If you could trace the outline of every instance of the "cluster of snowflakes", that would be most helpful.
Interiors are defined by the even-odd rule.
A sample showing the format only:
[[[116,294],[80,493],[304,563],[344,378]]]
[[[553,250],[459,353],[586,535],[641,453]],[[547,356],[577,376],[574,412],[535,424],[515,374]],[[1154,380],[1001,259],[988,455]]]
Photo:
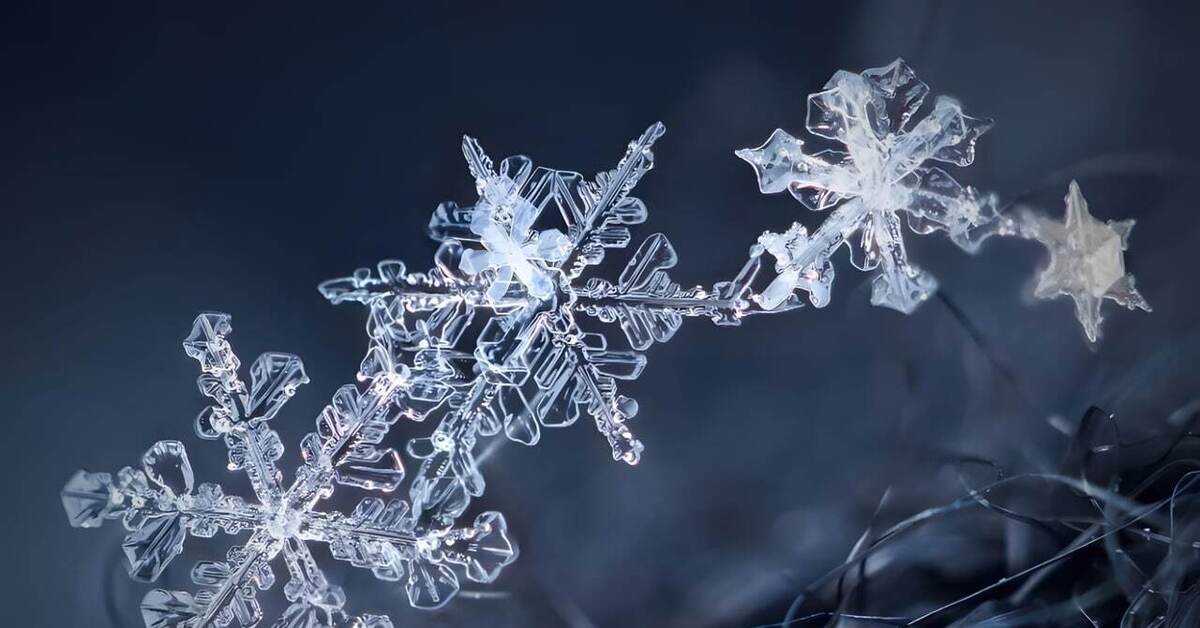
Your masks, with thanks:
[[[1039,277],[1034,295],[1041,299],[1065,295],[1075,300],[1077,316],[1090,342],[1098,341],[1101,302],[1108,298],[1130,308],[1151,309],[1135,289],[1133,277],[1125,273],[1123,255],[1133,221],[1101,223],[1091,216],[1076,182],[1070,184],[1065,223],[1058,223],[1026,210],[1013,218],[997,212],[997,197],[960,184],[937,163],[967,166],[973,162],[977,138],[990,128],[992,121],[966,116],[957,100],[940,95],[921,116],[929,89],[902,60],[857,74],[839,70],[821,92],[808,96],[808,131],[832,147],[814,151],[783,130],[776,130],[762,146],[735,153],[754,167],[762,193],[788,191],[810,210],[832,210],[812,235],[798,222],[782,234],[766,232],[758,242],[775,257],[778,276],[756,299],[769,310],[793,299],[796,290],[804,290],[815,307],[827,304],[833,275],[832,254],[844,244],[856,269],[875,272],[870,302],[909,314],[936,290],[937,281],[909,261],[903,240],[902,213],[912,231],[921,235],[940,230],[967,253],[975,253],[984,240],[996,234],[1034,239],[1050,250],[1051,262]]]
[[[638,246],[615,281],[585,276],[612,249],[624,249],[633,241],[629,228],[646,220],[646,206],[630,192],[653,165],[652,145],[665,130],[657,123],[631,144],[616,168],[590,181],[577,173],[536,167],[525,157],[508,157],[497,168],[472,138],[462,146],[480,198],[472,208],[446,203],[436,209],[428,229],[439,245],[430,271],[409,272],[403,262],[389,260],[319,286],[332,303],[357,302],[368,308],[369,349],[359,371],[360,384],[340,387],[300,445],[302,462],[289,485],[276,467],[284,448],[269,423],[307,377],[299,357],[267,352],[251,364],[249,385],[239,375],[240,362],[228,342],[229,315],[201,313],[183,347],[200,365],[199,389],[213,402],[194,421],[200,438],[224,441],[231,470],[245,472],[255,500],[226,495],[218,484],[196,484],[183,443],[162,440],[145,453],[140,466],[111,474],[77,471],[63,490],[63,503],[72,526],[91,527],[119,518],[129,532],[122,544],[133,579],[155,581],[191,536],[250,534],[221,560],[198,562],[191,572],[195,592],[151,590],[141,605],[147,627],[256,626],[264,619],[256,594],[274,585],[273,559],[281,556],[289,580],[282,590],[291,605],[273,625],[279,628],[390,627],[384,615],[349,615],[343,590],[328,580],[307,545],[325,543],[333,557],[400,584],[413,608],[439,608],[458,593],[461,577],[486,584],[518,555],[501,513],[484,512],[465,525],[459,520],[486,487],[475,454],[483,440],[499,434],[528,446],[538,443],[542,428],[564,427],[587,415],[617,460],[636,465],[644,449],[627,424],[638,413],[638,402],[618,392],[617,381],[636,379],[647,364],[642,350],[671,338],[685,317],[706,317],[720,325],[737,325],[747,315],[787,311],[801,306],[800,290],[815,307],[829,303],[834,253],[845,244],[856,268],[876,271],[871,302],[909,313],[932,293],[937,281],[907,260],[900,214],[919,235],[939,230],[971,253],[990,235],[1021,236],[1046,244],[1052,261],[1038,279],[1038,297],[1072,296],[1089,340],[1098,337],[1102,299],[1148,310],[1121,261],[1132,221],[1103,224],[1091,217],[1077,185],[1070,186],[1065,224],[1028,213],[1013,217],[997,213],[995,197],[960,185],[934,162],[970,165],[975,142],[991,122],[966,116],[956,101],[942,96],[921,116],[928,89],[902,61],[858,74],[840,72],[809,101],[808,130],[842,148],[808,152],[803,141],[777,130],[763,146],[736,152],[753,165],[763,193],[787,190],[811,210],[833,210],[813,233],[798,222],[783,233],[764,233],[733,280],[684,289],[666,274],[678,258],[664,235],[651,235]],[[404,500],[365,496],[349,516],[316,508],[340,485],[387,494],[398,490],[406,476],[401,454],[384,445],[390,428],[401,418],[436,424],[430,436],[409,440],[405,452],[420,463]],[[628,349],[609,348],[609,336],[583,330],[582,316],[621,327]],[[764,252],[774,258],[773,273],[763,271]]]

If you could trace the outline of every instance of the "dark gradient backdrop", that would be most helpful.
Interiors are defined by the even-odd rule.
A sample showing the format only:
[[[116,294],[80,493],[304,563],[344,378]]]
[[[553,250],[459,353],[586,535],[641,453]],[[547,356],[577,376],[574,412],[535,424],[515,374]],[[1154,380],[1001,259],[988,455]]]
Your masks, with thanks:
[[[1009,198],[1022,192],[1057,216],[1067,176],[1078,175],[1096,216],[1137,218],[1128,263],[1154,314],[1109,310],[1100,350],[1088,351],[1066,301],[1031,304],[1022,296],[1040,256],[1027,242],[995,242],[970,259],[939,236],[910,241],[913,258],[934,273],[988,346],[989,357],[941,302],[931,302],[911,317],[868,306],[865,279],[840,258],[833,304],[719,330],[705,320],[689,321],[670,344],[652,349],[647,374],[626,389],[642,403],[637,427],[648,448],[641,466],[615,464],[590,425],[550,433],[533,450],[508,444],[487,461],[489,492],[480,505],[506,512],[524,553],[483,600],[462,598],[440,613],[410,612],[398,589],[337,565],[330,571],[350,589],[353,608],[385,610],[402,626],[747,626],[779,619],[796,590],[845,556],[889,485],[893,494],[883,515],[894,519],[958,494],[938,465],[949,452],[981,454],[1020,470],[1039,470],[1066,442],[1047,418],[1074,423],[1090,403],[1152,423],[1182,400],[1198,369],[1177,351],[1195,345],[1197,220],[1192,161],[1197,158],[1197,15],[1192,4],[1091,2],[812,2],[470,5],[418,3],[348,9],[209,3],[10,3],[0,10],[0,182],[2,297],[3,496],[0,583],[5,626],[135,626],[143,586],[126,580],[119,562],[119,528],[70,530],[56,494],[74,469],[117,470],[162,437],[186,441],[200,480],[243,481],[223,471],[221,446],[193,436],[196,366],[179,347],[196,312],[214,308],[233,314],[235,344],[246,361],[265,349],[301,354],[312,380],[277,419],[291,473],[298,440],[337,385],[349,381],[365,346],[360,308],[328,306],[315,291],[317,282],[390,256],[424,268],[434,249],[422,233],[438,201],[475,199],[458,146],[464,131],[477,136],[495,157],[524,152],[540,164],[592,173],[612,165],[629,139],[660,118],[669,130],[656,149],[659,165],[639,188],[652,213],[639,234],[669,233],[681,256],[677,280],[708,284],[734,273],[761,230],[820,220],[786,196],[759,196],[750,170],[730,151],[761,142],[774,127],[802,130],[806,97],[839,68],[858,70],[905,56],[936,92],[959,96],[969,112],[998,119],[963,179]],[[180,585],[193,558],[218,556],[228,538],[191,544],[166,579]],[[980,549],[943,539],[930,544],[930,560],[961,560]],[[1154,394],[1128,382],[1156,363]],[[396,432],[396,444],[429,428],[408,424]]]

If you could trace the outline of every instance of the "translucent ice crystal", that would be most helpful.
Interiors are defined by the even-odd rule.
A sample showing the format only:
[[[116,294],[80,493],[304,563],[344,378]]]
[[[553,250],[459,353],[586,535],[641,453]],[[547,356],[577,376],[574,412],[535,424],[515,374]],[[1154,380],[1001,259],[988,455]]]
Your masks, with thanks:
[[[811,151],[802,140],[777,129],[762,146],[735,152],[754,168],[762,193],[788,191],[810,210],[834,210],[812,234],[797,225],[783,234],[766,233],[759,242],[776,258],[777,279],[758,298],[764,309],[779,307],[796,288],[807,292],[813,305],[825,305],[833,273],[830,256],[844,244],[849,249],[852,263],[861,270],[876,270],[870,302],[909,314],[936,289],[937,280],[910,262],[905,249],[901,213],[914,233],[944,232],[963,249],[974,253],[982,240],[998,231],[995,197],[961,185],[933,161],[963,166],[973,163],[975,140],[991,126],[991,120],[968,117],[955,100],[940,95],[925,113],[921,108],[930,90],[901,59],[887,66],[865,70],[860,74],[838,71],[821,92],[809,96],[807,128],[812,134],[839,147]]]
[[[633,142],[615,168],[588,180],[579,173],[533,166],[527,157],[508,157],[496,168],[475,140],[464,138],[463,150],[480,198],[472,208],[445,202],[435,210],[428,230],[440,244],[431,271],[413,273],[401,262],[389,261],[322,284],[321,292],[334,303],[357,302],[369,307],[367,328],[371,343],[359,375],[368,380],[406,365],[438,361],[443,367],[425,384],[440,391],[430,415],[440,419],[432,435],[410,441],[407,452],[422,462],[410,487],[410,498],[418,520],[444,525],[456,519],[486,487],[474,453],[482,438],[502,433],[510,440],[531,446],[539,442],[542,429],[568,426],[588,415],[617,460],[636,465],[644,449],[627,424],[638,412],[637,402],[617,391],[617,381],[637,378],[646,366],[645,348],[671,338],[685,317],[704,316],[719,324],[737,324],[744,316],[764,312],[751,286],[760,269],[760,246],[735,278],[706,287],[683,288],[667,275],[678,260],[668,238],[658,233],[641,242],[616,280],[583,276],[612,249],[623,249],[633,241],[628,227],[646,221],[647,207],[630,192],[653,165],[652,145],[665,131],[658,123]],[[580,326],[581,315],[620,327],[629,349],[611,348],[616,340]],[[475,337],[464,333],[477,316],[486,318]],[[793,299],[772,311],[783,311],[800,305]]]
[[[1021,232],[1027,237],[1037,240],[1049,250],[1049,264],[1038,277],[1034,291],[1036,298],[1047,299],[1066,295],[1074,301],[1076,316],[1090,342],[1096,342],[1100,334],[1102,300],[1110,299],[1129,309],[1152,310],[1136,289],[1133,275],[1125,273],[1124,254],[1135,221],[1131,220],[1101,222],[1090,214],[1087,202],[1076,182],[1072,181],[1065,199],[1066,207],[1064,222],[1059,222],[1028,211],[1022,215]]]
[[[657,123],[631,144],[615,168],[588,180],[578,173],[534,167],[526,157],[509,157],[496,167],[473,139],[462,145],[480,197],[472,208],[446,203],[436,208],[428,228],[439,245],[431,270],[411,273],[403,262],[389,261],[322,284],[321,292],[334,303],[358,302],[368,306],[369,348],[358,370],[362,385],[339,388],[299,447],[303,460],[292,483],[285,486],[276,465],[284,446],[269,423],[307,377],[298,357],[277,353],[262,354],[251,366],[248,386],[239,376],[241,363],[226,339],[231,329],[227,314],[202,314],[183,346],[201,364],[200,390],[214,402],[195,419],[199,437],[224,441],[230,470],[245,472],[255,495],[253,503],[228,495],[216,484],[196,484],[182,443],[162,441],[145,453],[141,470],[127,468],[115,475],[78,472],[63,490],[63,504],[72,526],[89,527],[120,518],[130,532],[123,545],[134,578],[156,581],[189,536],[250,533],[245,543],[230,550],[225,560],[198,563],[191,575],[198,592],[153,590],[142,603],[147,626],[257,625],[263,616],[255,592],[273,587],[272,562],[280,556],[290,578],[283,592],[292,604],[274,626],[280,628],[331,626],[390,627],[382,615],[348,616],[343,591],[327,579],[308,549],[308,542],[326,543],[333,557],[372,571],[380,579],[400,582],[412,607],[437,608],[456,596],[460,577],[490,583],[517,554],[501,514],[487,511],[465,526],[456,522],[486,486],[475,453],[480,440],[499,434],[526,445],[538,443],[542,429],[566,426],[588,415],[617,460],[636,465],[644,448],[627,425],[638,413],[638,403],[617,391],[617,381],[638,378],[647,363],[642,350],[671,338],[685,317],[701,316],[732,326],[748,315],[764,313],[753,287],[764,248],[759,245],[733,280],[684,289],[666,274],[678,261],[668,238],[658,233],[641,242],[616,280],[583,276],[611,250],[631,244],[630,226],[646,220],[646,206],[630,193],[654,162],[650,148],[665,130]],[[388,493],[400,488],[405,472],[399,453],[381,445],[392,425],[401,417],[435,424],[431,434],[410,440],[406,452],[421,463],[408,488],[409,501],[365,497],[350,516],[316,509],[339,485]],[[583,329],[578,319],[587,317],[619,326],[629,348],[611,348],[609,336]],[[771,313],[800,306],[789,298]]]
[[[762,193],[789,192],[810,210],[833,210],[812,233],[798,222],[783,233],[765,232],[757,246],[775,258],[776,279],[754,298],[767,311],[793,302],[795,291],[804,291],[814,306],[827,305],[834,272],[830,257],[845,244],[855,268],[875,271],[870,302],[909,314],[937,288],[937,280],[908,261],[901,219],[918,235],[941,231],[966,252],[973,254],[987,237],[999,235],[1033,238],[1051,250],[1051,264],[1040,276],[1035,294],[1042,299],[1066,294],[1075,300],[1077,315],[1090,341],[1098,339],[1101,301],[1109,298],[1127,307],[1150,310],[1124,271],[1122,252],[1133,221],[1101,223],[1091,218],[1074,182],[1068,198],[1067,223],[1057,223],[1028,212],[1012,217],[998,213],[996,196],[962,186],[936,162],[965,166],[972,164],[976,139],[991,127],[991,120],[968,117],[955,100],[942,96],[923,108],[930,90],[901,59],[885,67],[868,69],[859,74],[838,71],[821,91],[808,97],[807,129],[823,146],[815,150],[783,130],[776,130],[761,147],[735,151],[754,168]]]
[[[61,495],[70,524],[87,528],[118,518],[129,532],[123,543],[131,577],[156,581],[190,536],[249,533],[223,560],[199,562],[190,573],[197,592],[152,590],[142,604],[147,627],[257,626],[264,616],[255,595],[274,586],[277,558],[288,572],[283,592],[290,603],[275,628],[388,628],[386,616],[347,614],[345,593],[326,578],[307,544],[325,543],[333,557],[400,584],[412,607],[439,608],[458,593],[460,577],[490,583],[518,554],[501,514],[485,511],[465,526],[457,521],[487,488],[475,453],[484,439],[500,435],[526,445],[538,444],[542,431],[589,417],[616,460],[637,465],[645,449],[629,427],[639,404],[618,391],[618,381],[637,379],[646,367],[645,349],[671,339],[686,317],[705,317],[720,325],[737,325],[747,316],[828,304],[834,273],[831,255],[846,245],[856,268],[876,271],[871,302],[909,313],[936,288],[934,279],[907,261],[900,214],[915,233],[942,231],[968,252],[993,233],[1036,237],[1051,249],[1052,260],[1039,285],[1040,295],[1070,294],[1093,338],[1103,297],[1146,309],[1120,259],[1131,222],[1101,224],[1090,218],[1075,186],[1065,225],[1033,218],[1021,221],[997,215],[995,197],[960,185],[934,162],[969,165],[977,138],[991,123],[964,115],[956,102],[941,96],[921,115],[928,89],[899,61],[861,74],[839,73],[809,101],[808,129],[841,148],[812,152],[799,139],[777,130],[762,147],[737,152],[755,168],[762,192],[788,191],[812,210],[833,210],[813,232],[798,223],[782,233],[764,232],[734,277],[705,286],[682,287],[668,275],[679,259],[665,235],[651,234],[636,247],[615,279],[592,272],[610,249],[625,249],[634,241],[629,227],[646,221],[648,211],[632,190],[655,163],[651,147],[665,130],[657,123],[631,143],[616,167],[589,180],[577,172],[537,167],[526,157],[508,157],[497,168],[474,139],[464,137],[463,150],[479,196],[473,207],[444,203],[433,212],[428,233],[439,243],[430,270],[415,272],[393,259],[320,284],[320,292],[333,303],[357,302],[367,307],[368,350],[359,367],[359,384],[340,387],[300,446],[303,463],[287,486],[276,466],[284,447],[269,423],[307,378],[299,357],[264,353],[251,366],[248,386],[239,375],[241,364],[228,342],[229,316],[211,313],[198,317],[183,347],[200,365],[199,390],[213,401],[194,421],[197,435],[224,443],[230,470],[245,472],[254,501],[226,495],[216,483],[196,484],[186,450],[179,441],[161,441],[146,451],[139,469],[73,475]],[[429,434],[409,441],[405,451],[420,463],[408,487],[408,501],[365,496],[349,516],[316,508],[340,486],[391,493],[406,479],[400,453],[382,444],[400,416],[434,425]],[[758,284],[765,254],[774,259],[775,275]]]
[[[154,590],[145,595],[141,612],[147,627],[257,626],[264,617],[255,593],[272,588],[276,578],[271,563],[280,557],[289,579],[282,591],[291,604],[273,625],[277,628],[391,628],[385,615],[347,615],[343,591],[327,579],[307,547],[312,542],[328,544],[333,557],[370,570],[380,579],[401,582],[412,606],[432,609],[445,603],[458,589],[458,571],[473,581],[489,582],[517,555],[500,513],[484,512],[469,526],[428,527],[415,519],[405,501],[365,497],[351,515],[320,511],[315,507],[340,485],[387,492],[396,489],[405,473],[398,453],[380,444],[397,418],[424,419],[431,391],[424,382],[439,365],[416,364],[373,378],[364,391],[350,385],[339,389],[301,445],[303,460],[291,485],[284,485],[276,464],[284,449],[269,423],[307,377],[297,356],[266,352],[251,365],[248,387],[239,376],[240,362],[225,337],[231,330],[227,314],[200,314],[183,346],[202,365],[198,388],[213,401],[195,420],[197,435],[225,442],[229,470],[245,472],[255,495],[253,503],[226,494],[218,484],[194,484],[192,468],[182,442],[160,440],[143,455],[140,469],[127,467],[116,474],[77,472],[62,491],[63,506],[73,527],[93,527],[118,518],[129,532],[122,544],[132,578],[154,582],[181,551],[187,536],[211,537],[218,533],[250,535],[243,544],[233,547],[223,560],[198,562],[190,574],[198,592]]]
[[[499,301],[508,291],[515,275],[530,296],[542,299],[551,296],[554,290],[553,264],[561,262],[573,247],[569,238],[555,228],[536,232],[530,230],[539,212],[519,191],[531,174],[533,168],[528,161],[515,159],[505,160],[499,173],[493,171],[491,161],[474,140],[467,138],[462,148],[476,180],[480,201],[474,209],[469,227],[487,251],[465,250],[459,268],[472,275],[490,269],[496,272],[487,296],[493,301]]]

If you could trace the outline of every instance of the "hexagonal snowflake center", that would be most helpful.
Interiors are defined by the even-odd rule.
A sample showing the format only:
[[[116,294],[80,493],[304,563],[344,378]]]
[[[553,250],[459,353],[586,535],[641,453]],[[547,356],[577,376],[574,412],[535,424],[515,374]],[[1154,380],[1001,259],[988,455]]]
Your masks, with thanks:
[[[297,535],[299,532],[301,522],[299,513],[284,506],[279,509],[266,523],[265,528],[268,533],[276,540],[282,540]]]

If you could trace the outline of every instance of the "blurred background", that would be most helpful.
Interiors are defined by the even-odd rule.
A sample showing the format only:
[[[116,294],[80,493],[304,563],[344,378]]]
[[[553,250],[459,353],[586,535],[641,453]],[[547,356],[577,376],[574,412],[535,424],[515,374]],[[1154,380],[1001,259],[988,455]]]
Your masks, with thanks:
[[[896,520],[963,494],[944,464],[951,458],[978,455],[1015,472],[1050,469],[1085,410],[1094,403],[1122,418],[1129,430],[1150,429],[1196,394],[1198,323],[1194,259],[1200,239],[1194,190],[1199,140],[1196,69],[1200,12],[1195,4],[1088,2],[871,2],[404,4],[339,9],[240,3],[8,3],[0,12],[0,267],[7,269],[2,312],[5,489],[0,580],[7,626],[141,626],[137,605],[147,588],[125,577],[118,525],[72,531],[57,494],[73,470],[116,471],[161,438],[184,440],[200,480],[240,487],[244,479],[224,471],[221,446],[195,438],[190,423],[204,402],[195,388],[196,365],[179,346],[197,312],[216,309],[233,314],[233,344],[246,363],[264,349],[298,353],[312,378],[273,423],[287,446],[285,473],[300,459],[295,447],[335,388],[351,380],[365,347],[362,308],[326,304],[316,283],[390,257],[424,269],[435,248],[423,231],[438,201],[476,199],[459,148],[462,133],[474,134],[495,158],[521,152],[540,165],[591,173],[612,167],[629,141],[657,119],[669,130],[655,148],[658,166],[638,188],[651,216],[636,234],[667,233],[681,256],[673,277],[687,285],[728,279],[761,231],[821,220],[786,195],[763,196],[733,149],[760,144],[775,127],[802,133],[806,98],[839,69],[858,71],[905,57],[934,92],[957,96],[969,114],[997,119],[961,180],[1059,216],[1068,179],[1078,178],[1097,218],[1137,218],[1126,260],[1154,314],[1106,306],[1103,343],[1089,350],[1067,300],[1032,303],[1026,294],[1042,252],[1029,242],[993,241],[969,258],[942,237],[908,238],[913,260],[939,277],[945,294],[908,317],[868,305],[869,285],[840,255],[832,305],[751,320],[734,330],[691,319],[668,345],[653,347],[645,376],[623,388],[642,405],[635,429],[648,448],[637,468],[611,462],[606,445],[587,424],[547,433],[537,448],[506,444],[486,462],[489,491],[478,505],[506,513],[523,555],[497,582],[434,613],[410,610],[399,587],[325,559],[330,574],[348,588],[351,609],[387,612],[399,626],[752,626],[779,621],[802,588],[843,560],[872,519]],[[976,586],[977,563],[994,563],[998,536],[981,527],[978,534],[930,536],[884,613],[917,614]],[[195,558],[219,558],[230,539],[191,541],[164,578],[181,587]],[[397,446],[429,427],[403,423],[392,434]]]

